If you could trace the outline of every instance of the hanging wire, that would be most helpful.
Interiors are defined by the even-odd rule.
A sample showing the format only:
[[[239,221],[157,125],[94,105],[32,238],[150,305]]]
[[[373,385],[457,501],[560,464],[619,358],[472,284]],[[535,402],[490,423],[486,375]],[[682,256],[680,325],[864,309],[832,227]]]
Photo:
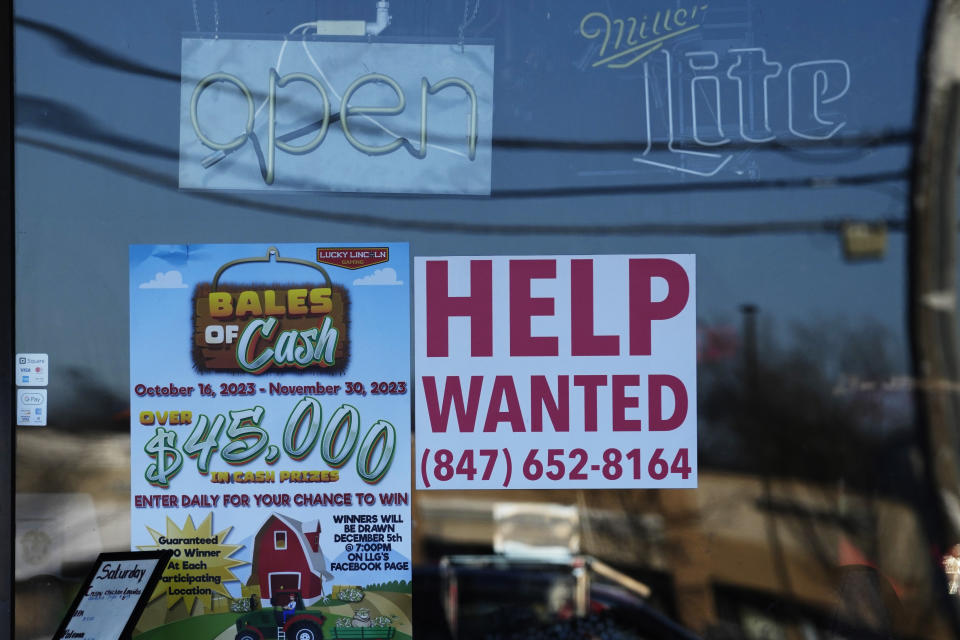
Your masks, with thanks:
[[[218,0],[213,0],[214,24],[214,32],[216,38],[219,34],[220,18],[220,14]],[[195,26],[197,33],[201,30],[199,17],[198,4],[197,0],[191,0],[192,7]]]
[[[464,12],[462,21],[459,28],[458,40],[461,54],[464,52],[464,34],[466,29],[476,18],[479,10],[480,0],[475,0],[472,16],[470,14],[468,18],[470,0],[464,0]]]
[[[199,16],[198,13],[197,0],[192,0],[193,15],[195,23],[196,31],[199,32],[200,30]]]

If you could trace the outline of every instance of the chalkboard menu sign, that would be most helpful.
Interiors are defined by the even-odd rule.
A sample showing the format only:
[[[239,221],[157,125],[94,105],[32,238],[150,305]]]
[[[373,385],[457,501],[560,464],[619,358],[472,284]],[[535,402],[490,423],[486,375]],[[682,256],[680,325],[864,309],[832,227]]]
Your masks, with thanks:
[[[134,627],[172,554],[170,550],[144,552],[124,552],[100,554],[54,636],[52,640],[69,639],[98,640],[125,640],[130,638]]]

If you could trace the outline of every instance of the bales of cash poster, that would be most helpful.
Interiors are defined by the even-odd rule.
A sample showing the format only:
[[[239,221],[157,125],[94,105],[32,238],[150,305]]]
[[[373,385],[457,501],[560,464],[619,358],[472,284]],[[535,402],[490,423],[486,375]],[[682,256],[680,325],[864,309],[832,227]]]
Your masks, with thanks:
[[[131,442],[131,522],[133,550],[171,549],[174,555],[137,627],[137,634],[151,640],[168,638],[261,640],[267,638],[398,638],[411,638],[410,391],[409,256],[406,244],[300,244],[133,245],[130,249]]]

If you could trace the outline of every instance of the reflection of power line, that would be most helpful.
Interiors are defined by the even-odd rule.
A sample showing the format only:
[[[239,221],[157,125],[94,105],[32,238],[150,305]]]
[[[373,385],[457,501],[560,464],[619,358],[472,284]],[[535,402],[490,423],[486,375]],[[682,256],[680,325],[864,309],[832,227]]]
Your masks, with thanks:
[[[860,186],[872,184],[906,180],[909,176],[905,169],[895,171],[867,173],[855,175],[788,178],[748,181],[707,181],[692,183],[676,183],[637,185],[591,186],[535,189],[503,189],[493,191],[493,197],[515,199],[569,197],[602,195],[658,194],[662,193],[714,191],[785,189],[798,188],[814,188],[848,186]]]
[[[495,190],[491,197],[514,199],[668,193],[676,192],[745,190],[874,185],[906,180],[906,171],[889,171],[840,176],[810,176],[748,181],[741,180],[617,185],[593,185],[585,186],[508,189]],[[67,135],[130,152],[167,159],[176,159],[179,155],[176,150],[134,138],[114,134],[71,106],[32,96],[17,96],[17,124],[47,130],[55,130]],[[287,141],[310,133],[312,124],[278,138]],[[254,143],[262,173],[265,169],[260,146]]]
[[[21,127],[29,127],[47,131],[54,130],[69,136],[119,149],[128,152],[171,160],[176,160],[180,156],[175,149],[136,138],[115,133],[107,129],[81,111],[68,104],[36,96],[20,94],[16,98],[16,126]]]
[[[143,64],[88,41],[75,34],[56,26],[18,16],[15,20],[16,25],[35,31],[59,43],[69,54],[97,65],[127,73],[136,74],[179,83],[182,79],[180,74]],[[807,140],[797,139],[786,142],[775,140],[759,143],[742,141],[725,144],[721,150],[726,151],[754,150],[796,153],[809,149],[859,150],[912,143],[914,133],[909,130],[891,130],[819,140]],[[493,139],[493,147],[515,150],[581,151],[642,153],[646,151],[680,151],[702,149],[699,145],[676,140],[668,150],[668,141],[654,141],[649,144],[645,141],[607,141],[553,140],[509,137]]]
[[[824,150],[835,149],[864,149],[913,143],[914,131],[890,130],[867,134],[852,135],[822,140],[812,140],[798,139],[787,142],[775,140],[757,143],[742,141],[732,141],[716,148],[720,151],[760,151],[793,152],[810,149]],[[580,151],[614,151],[634,153],[646,152],[648,143],[644,141],[595,141],[512,138],[494,138],[494,147],[521,150]],[[679,141],[671,143],[666,140],[649,143],[650,151],[701,150],[703,146],[692,144],[685,144]]]
[[[492,192],[491,198],[514,199],[576,197],[599,195],[630,195],[684,192],[787,189],[794,188],[817,188],[847,186],[861,186],[900,181],[907,179],[907,173],[903,170],[878,172],[841,176],[810,176],[748,181],[741,180],[724,181],[614,185],[597,185],[566,187],[525,188],[517,189],[497,189]],[[137,151],[136,147],[118,146],[123,150]],[[176,157],[176,153],[170,152],[166,157]],[[117,146],[109,141],[104,142],[109,146]],[[105,141],[90,136],[99,143]],[[404,194],[395,194],[395,197],[405,197]],[[260,157],[261,171],[264,160]]]
[[[98,65],[137,75],[143,75],[169,81],[180,82],[180,74],[167,71],[139,63],[100,46],[89,42],[61,28],[45,23],[17,16],[14,20],[16,25],[38,32],[60,43],[66,51],[76,57]]]
[[[16,99],[17,125],[47,130],[56,130],[66,135],[94,141],[129,151],[166,158],[177,158],[177,150],[112,132],[72,105],[47,98],[28,94],[17,94]],[[509,138],[495,138],[494,147],[515,150],[533,150],[583,152],[603,151],[640,153],[644,148],[641,143],[630,141],[605,142]],[[827,149],[873,148],[887,145],[906,144],[912,134],[904,132],[891,132],[872,135],[862,135],[827,141],[796,141],[795,148],[776,141],[757,146],[756,151],[790,151],[820,147]],[[279,141],[289,142],[316,132],[323,126],[321,120],[277,136]],[[658,142],[651,145],[653,150],[667,150],[667,142]],[[340,113],[332,113],[329,120],[332,125],[339,121]],[[746,145],[734,145],[729,150],[740,148],[747,149]],[[263,155],[261,149],[255,149],[258,157]],[[675,144],[674,149],[683,149],[682,145]],[[833,155],[826,155],[824,159],[832,159]]]
[[[755,223],[695,223],[679,224],[657,223],[569,225],[493,224],[401,219],[360,213],[341,213],[266,202],[246,198],[230,193],[206,191],[189,191],[192,197],[261,212],[313,220],[323,220],[336,223],[413,231],[486,234],[492,235],[511,234],[608,236],[613,235],[680,235],[703,236],[736,236],[766,234],[834,234],[841,232],[844,221],[839,219],[800,221],[774,221]],[[176,179],[165,173],[153,171],[102,155],[30,137],[18,136],[18,142],[70,157],[128,175],[142,182],[172,190],[178,190]],[[906,222],[900,218],[873,221],[887,225],[888,231],[903,232]],[[671,185],[675,191],[690,190],[690,185]],[[739,184],[741,189],[751,185]]]
[[[810,176],[748,181],[742,180],[616,185],[603,185],[510,189],[494,190],[492,197],[513,199],[668,193],[676,192],[745,190],[874,185],[904,180],[908,177],[905,171],[890,171],[840,176]],[[180,157],[177,150],[130,137],[114,134],[72,106],[33,96],[17,96],[17,124],[47,130],[56,130],[66,135],[102,144],[127,152],[132,152],[169,159]],[[310,133],[316,123],[278,137],[287,142]],[[262,154],[254,139],[254,144],[262,174],[265,170]]]

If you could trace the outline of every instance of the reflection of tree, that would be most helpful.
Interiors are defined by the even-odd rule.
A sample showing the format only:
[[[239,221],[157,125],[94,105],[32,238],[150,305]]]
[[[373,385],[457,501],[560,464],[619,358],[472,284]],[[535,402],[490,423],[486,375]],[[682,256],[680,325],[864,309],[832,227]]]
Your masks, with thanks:
[[[785,478],[795,478],[824,483],[842,482],[853,487],[876,488],[879,479],[875,472],[885,444],[898,437],[909,424],[909,407],[906,393],[893,393],[884,385],[893,376],[896,359],[890,349],[891,340],[883,328],[873,325],[856,326],[824,321],[794,327],[787,345],[768,331],[753,330],[749,311],[746,315],[743,356],[739,361],[707,362],[701,368],[700,410],[703,464]]]
[[[59,406],[51,414],[51,427],[64,428],[71,432],[90,431],[127,433],[129,429],[129,402],[127,398],[119,396],[109,387],[90,369],[81,367],[71,366],[65,372],[69,382],[68,388],[72,392],[74,400],[69,407]]]
[[[911,502],[915,484],[907,459],[914,446],[909,429],[912,420],[909,387],[893,375],[904,366],[889,345],[894,344],[886,330],[874,324],[853,325],[840,321],[809,322],[777,337],[769,326],[758,332],[756,308],[744,307],[743,349],[739,360],[705,363],[701,368],[701,465],[718,466],[759,477],[762,489],[755,508],[764,515],[767,546],[780,591],[788,598],[793,591],[794,562],[812,560],[819,573],[837,586],[837,623],[889,630],[892,621],[879,589],[851,588],[847,573],[839,565],[838,544],[850,544],[874,563],[883,555],[882,542],[888,534],[880,523],[881,501],[888,500]],[[909,566],[914,548],[895,552],[897,567]],[[802,547],[802,557],[796,556],[796,543]]]

